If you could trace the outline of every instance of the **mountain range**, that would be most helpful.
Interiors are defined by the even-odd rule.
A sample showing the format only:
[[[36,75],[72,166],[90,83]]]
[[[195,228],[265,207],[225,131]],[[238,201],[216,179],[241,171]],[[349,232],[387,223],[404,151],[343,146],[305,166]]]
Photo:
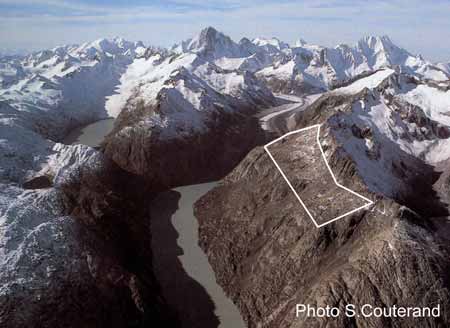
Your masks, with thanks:
[[[369,324],[356,319],[335,323],[311,319],[298,323],[290,312],[296,302],[325,300],[338,306],[344,302],[374,302],[381,305],[440,302],[445,313],[440,319],[424,318],[424,326],[439,327],[449,323],[449,257],[448,222],[450,159],[450,64],[430,62],[395,45],[388,37],[365,37],[352,46],[321,47],[300,39],[292,45],[273,38],[241,39],[238,43],[210,26],[196,36],[166,50],[119,38],[102,39],[80,45],[67,45],[22,56],[0,56],[0,323],[10,327],[31,326],[39,320],[41,326],[135,326],[148,324],[177,327],[181,323],[162,295],[154,274],[148,206],[160,192],[179,186],[221,179],[219,186],[204,196],[194,207],[200,224],[200,245],[208,256],[219,283],[238,306],[248,327],[293,327],[332,326],[365,327]],[[374,206],[315,231],[261,146],[278,135],[315,124],[322,124],[322,146],[329,164],[341,183],[374,200]],[[292,164],[297,186],[314,198],[320,194],[310,182],[320,174],[306,166],[314,159],[296,152],[297,143],[287,140],[278,151],[285,165]],[[66,145],[61,142],[71,130],[108,117],[115,118],[114,127],[97,150],[84,145]],[[396,319],[371,320],[371,326],[412,327],[416,322]]]

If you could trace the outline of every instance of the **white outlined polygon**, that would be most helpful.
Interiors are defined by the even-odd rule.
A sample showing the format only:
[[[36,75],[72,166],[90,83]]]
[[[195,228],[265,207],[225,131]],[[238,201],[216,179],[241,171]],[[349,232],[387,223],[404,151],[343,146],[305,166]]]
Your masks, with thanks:
[[[340,184],[339,184],[328,163],[321,145],[319,137],[321,124],[317,124],[308,127],[289,132],[265,145],[264,148],[282,176],[290,188],[317,228],[322,227],[330,223],[340,219],[357,211],[373,204],[373,201],[359,194]],[[364,205],[343,214],[337,217],[323,223],[318,224],[299,196],[282,170],[268,149],[268,145],[269,146],[278,141],[288,136],[307,130],[313,129],[317,127],[317,137],[316,139],[320,149],[322,156],[335,184],[339,187],[351,193],[368,202],[368,203]]]

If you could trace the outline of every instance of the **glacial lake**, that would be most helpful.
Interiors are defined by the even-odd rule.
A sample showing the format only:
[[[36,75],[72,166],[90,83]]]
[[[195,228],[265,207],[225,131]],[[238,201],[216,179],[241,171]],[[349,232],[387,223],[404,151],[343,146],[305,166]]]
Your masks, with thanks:
[[[167,299],[178,300],[170,304],[177,309],[181,318],[186,318],[187,321],[182,323],[182,327],[188,327],[211,328],[215,327],[226,328],[246,328],[245,324],[236,306],[227,296],[221,287],[217,284],[214,273],[206,255],[199,246],[198,222],[193,213],[193,205],[199,198],[218,184],[213,182],[201,184],[185,186],[160,194],[152,206],[152,228],[154,259],[156,275],[162,287],[163,293]]]
[[[82,144],[87,145],[93,147],[98,147],[101,143],[107,134],[112,131],[114,123],[115,118],[109,118],[100,120],[90,124],[83,127],[77,128],[73,130],[64,138],[63,143],[68,144]]]

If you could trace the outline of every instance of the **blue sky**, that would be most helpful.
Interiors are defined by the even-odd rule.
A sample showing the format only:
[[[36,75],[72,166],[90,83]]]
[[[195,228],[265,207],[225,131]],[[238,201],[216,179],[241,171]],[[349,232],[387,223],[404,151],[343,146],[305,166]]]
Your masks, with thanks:
[[[242,36],[253,37],[261,36],[268,37],[275,36],[287,42],[302,38],[309,42],[329,46],[344,43],[352,44],[362,37],[368,35],[389,35],[394,42],[413,53],[418,53],[433,61],[450,61],[450,0],[402,0],[380,1],[358,0],[307,0],[303,1],[281,0],[239,1],[235,0],[207,1],[195,0],[157,1],[129,0],[0,0],[0,49],[29,49],[34,50],[69,43],[80,43],[102,37],[120,36],[132,40],[141,40],[148,44],[167,46],[197,34],[203,27],[213,26],[238,41]]]

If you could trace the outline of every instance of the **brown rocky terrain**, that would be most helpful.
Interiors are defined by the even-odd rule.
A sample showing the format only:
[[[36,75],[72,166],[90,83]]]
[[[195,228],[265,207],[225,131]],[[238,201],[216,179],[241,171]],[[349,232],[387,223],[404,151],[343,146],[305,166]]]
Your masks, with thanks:
[[[323,137],[318,126],[286,136],[269,145],[265,148],[275,160],[310,213],[314,221],[318,225],[325,224],[334,219],[351,211],[369,204],[369,201],[344,189],[336,184],[326,165],[317,141],[317,137]],[[299,176],[298,171],[303,173]],[[335,204],[339,204],[339,206],[332,206]],[[325,148],[321,143],[320,147]],[[289,152],[285,151],[289,148]]]
[[[103,146],[106,155],[110,157],[121,167],[128,171],[145,177],[155,190],[166,190],[172,187],[220,179],[228,173],[253,147],[264,142],[264,133],[259,126],[258,120],[252,116],[257,110],[257,106],[253,108],[241,110],[232,114],[223,112],[215,113],[208,120],[208,131],[174,138],[166,139],[160,137],[160,132],[157,128],[151,129],[139,121],[144,120],[147,115],[146,111],[139,112],[125,111],[119,116],[114,130],[106,139]]]
[[[281,79],[275,76],[271,76],[259,77],[262,81],[264,81],[271,90],[276,93],[301,95],[319,93],[325,91],[323,88],[316,87],[307,83],[303,81],[299,81],[295,79],[295,75],[291,79],[285,80],[287,79]]]
[[[448,198],[448,167],[443,163],[439,170],[395,147],[384,140],[379,140],[380,135],[375,128],[355,124],[351,117],[355,103],[377,104],[384,89],[382,85],[377,91],[366,90],[354,95],[326,94],[302,112],[296,114],[297,128],[323,122],[321,140],[329,164],[341,184],[375,201],[373,205],[317,230],[262,147],[256,148],[214,189],[200,199],[195,206],[195,213],[200,223],[200,244],[207,254],[219,282],[238,306],[249,327],[447,327],[450,322],[449,228],[447,204],[442,202]],[[342,315],[337,318],[296,317],[296,304],[309,304],[313,306],[332,306],[344,310],[346,304],[379,306],[430,307],[440,304],[441,314],[439,318],[359,317],[350,318]],[[300,163],[311,161],[294,154],[300,145],[287,139],[276,146],[279,165],[288,169],[298,181],[320,181],[323,172],[307,168]],[[379,163],[381,155],[387,156],[389,165],[378,171],[374,169],[370,173],[375,179],[383,183],[388,177],[393,188],[388,191],[369,181],[361,172],[364,163]],[[348,148],[352,140],[368,140],[376,146],[370,148]],[[345,203],[330,201],[330,211],[340,212]],[[309,203],[314,207],[315,195],[310,195]],[[392,115],[403,112],[397,107]],[[426,124],[433,130],[433,124]]]
[[[219,281],[239,307],[249,327],[413,327],[446,327],[450,320],[448,316],[450,303],[448,271],[449,267],[448,221],[418,215],[393,201],[380,196],[373,207],[359,212],[319,229],[314,226],[264,151],[258,147],[219,186],[202,198],[196,205],[196,214],[200,222],[201,246],[207,253]],[[443,313],[442,318],[407,319],[391,318],[357,318],[349,319],[342,316],[337,319],[295,318],[295,307],[297,303],[343,308],[347,304],[383,306],[427,306],[440,303]],[[350,188],[356,190],[362,185],[350,162],[342,157],[339,177],[346,177],[347,182],[352,181]],[[305,177],[300,169],[296,174],[305,178],[311,178],[311,172]]]

